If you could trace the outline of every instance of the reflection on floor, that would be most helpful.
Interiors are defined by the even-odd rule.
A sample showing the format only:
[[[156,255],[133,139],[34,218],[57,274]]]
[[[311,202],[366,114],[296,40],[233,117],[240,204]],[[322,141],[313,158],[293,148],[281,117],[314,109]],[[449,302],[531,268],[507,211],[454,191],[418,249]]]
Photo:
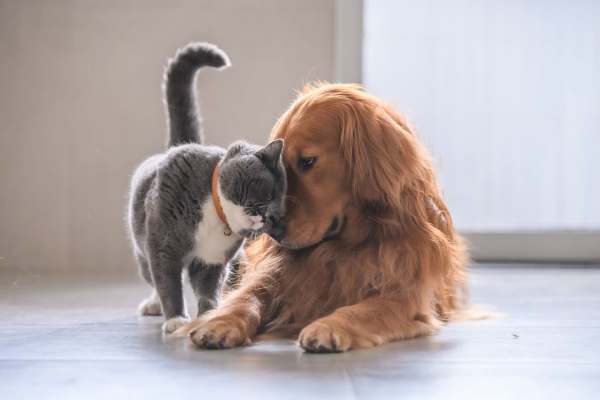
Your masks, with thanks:
[[[42,274],[3,271],[0,277],[0,399],[68,399],[119,398],[140,399],[161,398],[304,399],[330,396],[337,399],[374,398],[478,399],[511,398],[517,399],[580,398],[597,398],[600,386],[600,268],[585,267],[480,265],[473,269],[471,280],[471,296],[474,303],[487,304],[508,315],[505,319],[451,324],[436,336],[395,343],[374,349],[331,355],[305,354],[291,342],[281,341],[258,343],[248,347],[229,351],[196,351],[180,339],[166,339],[160,334],[160,318],[141,318],[134,316],[137,304],[148,292],[148,288],[138,280],[126,279],[50,278]]]

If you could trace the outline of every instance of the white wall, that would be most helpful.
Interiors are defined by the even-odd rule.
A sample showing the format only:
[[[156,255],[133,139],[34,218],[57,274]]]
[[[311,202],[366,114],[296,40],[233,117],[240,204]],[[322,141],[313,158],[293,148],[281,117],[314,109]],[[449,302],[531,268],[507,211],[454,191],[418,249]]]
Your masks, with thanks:
[[[538,0],[495,2],[480,0],[431,1],[365,0],[364,24],[363,82],[370,91],[390,101],[409,116],[438,162],[443,187],[459,229],[474,231],[551,230],[558,229],[600,229],[600,1],[550,1]]]
[[[136,164],[149,155],[162,150],[165,142],[165,127],[160,88],[163,66],[176,48],[192,40],[204,40],[217,43],[230,54],[234,67],[222,72],[207,71],[198,81],[208,142],[224,145],[241,138],[265,143],[272,126],[294,97],[294,90],[314,79],[333,79],[334,0],[225,0],[122,0],[92,1],[84,0],[22,1],[0,0],[0,268],[42,269],[135,270],[123,222],[129,176]]]

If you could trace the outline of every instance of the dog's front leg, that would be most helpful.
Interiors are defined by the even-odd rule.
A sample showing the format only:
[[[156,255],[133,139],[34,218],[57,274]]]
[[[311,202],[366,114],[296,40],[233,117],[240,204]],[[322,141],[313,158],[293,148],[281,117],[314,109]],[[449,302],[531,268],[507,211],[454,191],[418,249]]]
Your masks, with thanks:
[[[256,335],[262,319],[264,299],[255,291],[250,288],[240,288],[228,294],[224,302],[218,309],[210,311],[202,317],[193,321],[178,331],[178,335],[188,335],[193,344],[201,348],[212,349],[224,349],[249,344]]]
[[[315,321],[308,325],[299,333],[299,345],[308,352],[341,352],[356,349],[374,347],[393,340],[410,338],[432,334],[438,329],[440,324],[436,318],[429,318],[419,314],[411,315],[407,314],[407,306],[400,300],[395,300],[374,296],[354,305],[339,308],[331,314]]]

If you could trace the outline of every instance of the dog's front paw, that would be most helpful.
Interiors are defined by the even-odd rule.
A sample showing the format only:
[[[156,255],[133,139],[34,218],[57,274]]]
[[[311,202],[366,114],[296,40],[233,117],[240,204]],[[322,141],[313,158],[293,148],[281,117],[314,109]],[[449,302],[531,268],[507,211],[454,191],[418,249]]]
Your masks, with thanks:
[[[163,323],[162,328],[163,332],[167,334],[170,334],[179,328],[183,326],[189,322],[189,318],[184,316],[179,316],[177,317],[171,318],[167,320]]]
[[[250,344],[251,340],[242,327],[246,325],[242,321],[238,321],[236,317],[228,316],[222,316],[210,319],[202,323],[194,330],[190,331],[190,339],[197,347],[208,349],[226,349],[244,345]]]
[[[300,346],[306,351],[312,353],[319,353],[342,352],[350,350],[352,345],[352,335],[348,332],[327,319],[322,319],[314,322],[305,327],[300,333],[298,341]]]

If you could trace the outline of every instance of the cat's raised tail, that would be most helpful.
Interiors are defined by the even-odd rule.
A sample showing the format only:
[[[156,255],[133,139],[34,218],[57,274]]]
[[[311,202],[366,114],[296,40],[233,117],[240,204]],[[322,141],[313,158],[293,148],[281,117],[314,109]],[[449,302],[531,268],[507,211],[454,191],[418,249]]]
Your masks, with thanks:
[[[174,58],[170,59],[165,70],[163,85],[164,98],[168,121],[169,136],[168,143],[169,147],[187,143],[203,143],[203,137],[198,105],[195,93],[195,80],[196,72],[201,68],[207,66],[220,69],[230,66],[230,59],[225,52],[216,46],[208,43],[193,42],[178,50]]]

